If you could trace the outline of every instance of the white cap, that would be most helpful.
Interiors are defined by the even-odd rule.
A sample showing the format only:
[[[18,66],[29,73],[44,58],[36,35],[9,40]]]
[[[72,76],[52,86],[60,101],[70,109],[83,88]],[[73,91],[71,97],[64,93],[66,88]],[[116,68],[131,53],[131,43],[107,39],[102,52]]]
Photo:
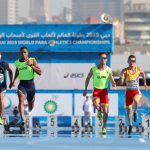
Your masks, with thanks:
[[[88,94],[86,94],[86,97],[90,97],[90,95]]]

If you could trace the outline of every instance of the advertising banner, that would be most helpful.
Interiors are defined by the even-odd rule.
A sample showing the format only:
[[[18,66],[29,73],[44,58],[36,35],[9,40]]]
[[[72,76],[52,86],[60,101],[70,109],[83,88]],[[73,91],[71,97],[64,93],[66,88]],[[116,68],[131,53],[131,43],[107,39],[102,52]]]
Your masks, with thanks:
[[[16,105],[18,107],[19,102],[18,97],[18,95],[14,93],[15,94],[6,94],[3,100],[4,102],[4,110],[3,115],[15,116],[13,114],[13,111]],[[17,115],[20,116],[20,114]]]
[[[118,116],[118,94],[116,93],[112,93],[108,94],[109,101],[108,112],[108,116]],[[75,94],[75,115],[80,115],[84,116],[83,106],[83,102],[86,100],[86,96],[85,98],[82,94]],[[93,107],[92,111],[92,115],[95,116],[97,115],[97,110]],[[90,97],[91,100],[92,98],[92,94],[89,93]]]
[[[111,24],[95,24],[91,25],[91,24],[84,25],[64,24],[59,25],[61,24],[55,25],[57,24],[53,24],[49,25],[0,25],[0,42],[1,52],[19,52],[20,47],[24,46],[28,47],[30,53],[31,52],[83,52],[87,52],[91,51],[95,52],[99,52],[101,49],[106,52],[112,52],[114,51],[113,46],[113,25]]]
[[[39,63],[39,67],[40,67],[42,71],[42,75],[36,75],[35,79],[34,77],[35,85],[37,90],[43,89],[48,90],[70,90],[79,89],[81,90],[85,88],[85,81],[88,74],[90,70],[94,65],[95,67],[95,63]],[[9,67],[13,70],[13,74],[15,74],[15,69],[16,69],[15,65],[11,63]],[[92,77],[91,79],[88,88],[88,89],[92,89]],[[12,87],[13,90],[18,88],[17,87],[18,83],[19,85],[19,80],[17,80],[16,85],[15,87]],[[7,87],[9,87],[9,75],[7,75]]]
[[[51,64],[50,82],[50,88],[53,89],[60,89],[67,90],[80,89],[80,90],[85,88],[85,81],[88,74],[90,70],[96,64],[92,63],[59,63],[55,63]],[[92,79],[91,79],[89,84],[88,89],[92,89]]]
[[[63,94],[51,93],[49,94],[36,94],[35,101],[35,105],[31,113],[32,116],[45,116],[50,115],[67,116],[71,116],[72,114],[72,94]],[[18,106],[19,102],[18,97],[16,94],[6,94],[6,96],[4,98],[4,103],[5,107],[4,111],[4,115],[8,115],[13,116],[12,110],[13,111],[15,106]],[[19,114],[18,115],[19,117]]]

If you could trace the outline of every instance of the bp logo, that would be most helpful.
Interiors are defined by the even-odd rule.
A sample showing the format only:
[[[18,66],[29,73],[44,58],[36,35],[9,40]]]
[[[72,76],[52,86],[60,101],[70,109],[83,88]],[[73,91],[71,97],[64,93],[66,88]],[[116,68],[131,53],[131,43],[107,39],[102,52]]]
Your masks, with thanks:
[[[57,111],[57,103],[53,101],[49,100],[51,101],[47,101],[44,106],[44,110],[48,113],[51,114]]]

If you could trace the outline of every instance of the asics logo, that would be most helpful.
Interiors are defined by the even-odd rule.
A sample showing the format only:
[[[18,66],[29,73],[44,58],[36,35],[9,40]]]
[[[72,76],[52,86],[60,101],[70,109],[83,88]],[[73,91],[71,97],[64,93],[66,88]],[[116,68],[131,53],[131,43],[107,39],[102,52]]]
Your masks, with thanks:
[[[70,76],[70,78],[84,78],[84,73],[71,73]],[[67,73],[64,75],[64,79],[65,78],[69,77],[69,73]]]

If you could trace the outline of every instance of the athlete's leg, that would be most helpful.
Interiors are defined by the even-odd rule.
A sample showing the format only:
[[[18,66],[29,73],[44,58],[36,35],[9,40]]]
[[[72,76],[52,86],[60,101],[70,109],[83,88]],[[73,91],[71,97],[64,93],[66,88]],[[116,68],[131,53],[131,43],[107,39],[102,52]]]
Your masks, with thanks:
[[[108,105],[102,105],[103,113],[103,128],[107,127],[106,126],[106,124],[108,117]]]
[[[126,101],[126,103],[127,115],[129,123],[129,127],[128,134],[131,134],[132,132],[133,125],[132,124],[132,109],[133,101],[134,91],[130,90],[127,90],[126,93],[125,97]]]
[[[87,116],[88,112],[84,112],[85,120],[85,126],[87,126]]]
[[[33,84],[34,85],[29,85],[31,86],[27,88],[27,97],[29,110],[27,111],[32,112],[30,111],[34,108],[35,94],[35,85]]]
[[[99,95],[99,89],[94,88],[93,91],[93,96],[92,100],[93,102],[93,106],[99,111],[101,111],[99,105],[100,98]]]
[[[95,97],[91,100],[93,101],[93,106],[99,111],[101,111],[99,105],[99,98]]]
[[[92,126],[92,112],[89,112],[89,116],[90,126]]]
[[[108,105],[109,102],[107,89],[103,89],[100,94],[99,97],[100,95],[100,101],[103,111],[103,128],[107,127],[106,126],[106,124],[108,117],[108,107],[109,103]]]
[[[133,92],[135,91],[129,90],[126,91],[125,99],[126,103],[127,115],[129,123],[129,125],[132,125],[132,111],[133,99],[134,93]]]
[[[34,102],[28,102],[28,106],[31,111],[34,107]]]
[[[19,103],[19,105],[18,106],[21,118],[21,120],[25,121],[24,120],[24,102],[26,98],[24,94],[22,93],[18,93]]]
[[[129,121],[129,125],[132,125],[132,105],[128,107],[127,108],[127,116]]]
[[[133,98],[134,104],[134,113],[138,112],[137,111],[137,109],[139,105],[140,96],[139,95],[135,95]]]
[[[0,93],[0,118],[2,118],[4,109],[4,103],[3,98],[4,100],[4,94],[2,93]]]
[[[21,121],[24,121],[24,102],[26,98],[26,88],[23,86],[19,84],[18,86],[18,90],[17,90],[19,101],[19,105],[18,106],[21,118]]]
[[[28,101],[28,105],[29,109],[28,111],[30,112],[34,107],[35,96],[35,92],[29,92],[27,93],[28,97],[27,95],[28,99],[27,97]]]

